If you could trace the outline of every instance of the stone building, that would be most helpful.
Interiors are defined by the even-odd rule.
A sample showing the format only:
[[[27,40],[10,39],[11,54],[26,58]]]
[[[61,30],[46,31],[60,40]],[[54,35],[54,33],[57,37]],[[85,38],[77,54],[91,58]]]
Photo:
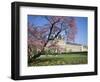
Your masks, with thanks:
[[[48,49],[52,48],[50,49],[53,50],[53,51],[62,53],[63,52],[81,52],[88,51],[88,47],[81,44],[73,43],[66,42],[68,43],[64,42],[64,40],[60,39],[61,40],[57,40],[56,43],[57,46],[55,47],[51,47]],[[51,42],[47,45],[49,46],[51,43]]]

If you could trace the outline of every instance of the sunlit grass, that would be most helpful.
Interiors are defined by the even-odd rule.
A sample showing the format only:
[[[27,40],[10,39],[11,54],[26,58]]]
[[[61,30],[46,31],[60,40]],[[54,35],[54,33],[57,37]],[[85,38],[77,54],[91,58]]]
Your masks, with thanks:
[[[32,62],[27,65],[29,66],[45,66],[58,65],[69,65],[82,64],[87,64],[88,63],[87,58],[88,60],[87,56],[87,52],[86,54],[82,55],[84,54],[68,54],[54,55],[46,55],[48,56],[44,55],[39,57],[39,58]]]

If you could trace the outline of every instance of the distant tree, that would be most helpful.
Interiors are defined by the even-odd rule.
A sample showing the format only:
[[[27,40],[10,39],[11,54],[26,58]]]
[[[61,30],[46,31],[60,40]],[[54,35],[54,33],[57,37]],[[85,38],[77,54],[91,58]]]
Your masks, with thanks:
[[[58,37],[64,37],[65,41],[74,41],[76,33],[77,33],[76,23],[75,22],[75,18],[73,17],[57,16],[40,16],[44,18],[49,22],[45,25],[44,25],[41,27],[35,25],[31,25],[29,22],[28,27],[28,52],[29,56],[31,54],[33,49],[32,48],[33,46],[36,51],[36,54],[32,56],[32,59],[35,59],[39,57],[43,54],[44,54],[45,49],[49,42],[54,40]],[[49,44],[49,46],[54,47],[58,48],[57,47],[59,46],[53,44]]]

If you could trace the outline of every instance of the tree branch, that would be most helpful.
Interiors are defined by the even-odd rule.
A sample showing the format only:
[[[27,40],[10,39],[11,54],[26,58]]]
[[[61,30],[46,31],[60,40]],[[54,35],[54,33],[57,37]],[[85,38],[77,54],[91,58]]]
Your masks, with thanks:
[[[55,34],[54,38],[48,40],[55,40],[53,39],[57,38],[57,36],[61,33],[62,29],[63,25],[62,27],[63,23],[61,23],[61,29]]]
[[[42,52],[48,43],[50,39],[51,33],[52,35],[52,30],[54,27],[54,25],[60,21],[60,19],[58,20],[52,24],[52,26],[50,28],[50,32],[47,39],[47,41],[44,45],[43,48]],[[58,32],[58,34],[59,34],[59,33]]]

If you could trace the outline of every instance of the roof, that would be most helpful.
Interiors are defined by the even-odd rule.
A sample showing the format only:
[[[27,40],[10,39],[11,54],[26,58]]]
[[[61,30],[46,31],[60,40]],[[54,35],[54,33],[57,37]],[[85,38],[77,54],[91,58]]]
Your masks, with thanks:
[[[75,43],[67,42],[66,44],[76,45],[81,46],[83,45],[81,44]]]

